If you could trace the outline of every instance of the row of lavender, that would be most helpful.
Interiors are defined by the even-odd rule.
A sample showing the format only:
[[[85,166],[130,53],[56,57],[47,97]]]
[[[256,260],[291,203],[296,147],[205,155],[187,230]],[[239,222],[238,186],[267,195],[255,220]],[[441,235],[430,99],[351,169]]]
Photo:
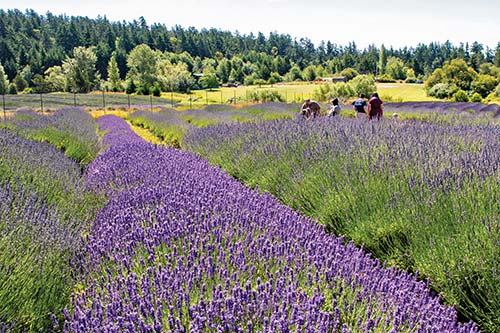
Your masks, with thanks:
[[[25,138],[7,128],[0,128],[0,332],[8,331],[16,332],[43,331],[52,326],[53,319],[62,319],[61,309],[67,305],[69,296],[74,286],[78,260],[83,248],[81,235],[86,232],[93,217],[92,209],[97,210],[98,198],[87,192],[81,178],[80,166],[55,147],[45,142],[39,142]]]
[[[193,109],[182,111],[166,108],[162,108],[157,112],[153,112],[142,110],[138,110],[126,117],[133,124],[147,129],[157,137],[163,141],[175,147],[182,147],[182,140],[188,130],[199,127],[204,127],[215,124],[259,121],[273,119],[294,118],[298,106],[291,104],[270,102],[238,108],[228,105],[211,105],[201,109]]]
[[[325,232],[323,227],[278,202],[274,197],[251,190],[198,156],[191,153],[141,142],[133,132],[124,130],[124,122],[112,115],[100,119],[102,126],[108,128],[109,146],[90,166],[86,178],[88,187],[108,195],[110,200],[99,213],[87,240],[87,273],[82,277],[84,289],[73,294],[71,311],[66,311],[65,331],[72,332],[368,332],[479,332],[474,323],[458,324],[455,309],[440,304],[439,298],[433,296],[427,285],[406,272],[386,268],[354,245]]]
[[[389,115],[396,113],[402,118],[414,118],[429,121],[436,123],[452,123],[485,124],[498,123],[498,118],[500,115],[500,105],[493,103],[489,104],[469,102],[453,102],[431,101],[425,102],[395,102],[385,103],[385,109]]]
[[[458,312],[465,318],[474,319],[484,331],[496,332],[500,331],[500,265],[499,258],[500,231],[499,227],[500,127],[488,125],[457,125],[412,121],[382,121],[376,123],[342,117],[308,122],[280,121],[251,124],[221,125],[190,132],[184,141],[187,148],[197,152],[244,182],[272,193],[287,205],[317,219],[332,231],[365,246],[369,252],[393,265],[430,277],[433,288],[442,294],[448,304],[456,304]]]
[[[14,114],[4,125],[18,132],[25,137],[40,141],[45,141],[64,151],[67,155],[83,166],[89,164],[95,157],[101,148],[95,120],[82,108],[76,108],[68,107],[59,109],[51,113],[43,114],[38,113],[29,108],[22,108],[17,110]]]
[[[482,113],[490,112],[492,116],[500,116],[500,105],[493,103],[489,104],[470,102],[454,102],[432,101],[427,102],[394,102],[386,103],[387,108],[394,110],[432,111],[443,112],[459,112]]]

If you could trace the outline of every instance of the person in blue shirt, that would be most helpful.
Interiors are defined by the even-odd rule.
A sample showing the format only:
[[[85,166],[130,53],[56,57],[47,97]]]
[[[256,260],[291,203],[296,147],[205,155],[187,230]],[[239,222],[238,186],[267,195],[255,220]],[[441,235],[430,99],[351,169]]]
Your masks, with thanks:
[[[352,104],[354,109],[356,113],[356,117],[359,117],[359,115],[366,115],[367,111],[367,104],[366,97],[362,92],[359,96],[359,98],[354,101],[353,102]]]

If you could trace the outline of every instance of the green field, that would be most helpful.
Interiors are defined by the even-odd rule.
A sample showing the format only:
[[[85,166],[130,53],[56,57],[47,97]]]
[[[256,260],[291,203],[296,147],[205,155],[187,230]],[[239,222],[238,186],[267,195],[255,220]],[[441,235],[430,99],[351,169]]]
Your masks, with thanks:
[[[301,102],[306,98],[313,98],[313,92],[323,83],[311,83],[309,84],[282,84],[255,86],[226,87],[210,90],[196,90],[189,94],[173,94],[173,98],[177,101],[180,101],[180,105],[184,107],[188,107],[211,104],[223,104],[233,102],[240,104],[249,102],[249,97],[252,92],[257,90],[270,90],[275,91],[282,95],[285,101],[289,103],[297,103]],[[378,91],[383,100],[397,102],[438,100],[435,98],[427,96],[422,84],[387,83],[377,84]],[[165,97],[170,97],[169,93],[166,93]]]
[[[224,104],[229,103],[244,104],[249,103],[251,93],[255,91],[264,90],[269,90],[276,91],[283,96],[284,100],[289,103],[299,102],[306,98],[312,98],[313,92],[320,84],[298,84],[282,84],[255,86],[223,87],[217,89],[205,90],[195,90],[190,94],[174,94],[174,100],[181,100],[180,105],[187,107],[191,105]]]
[[[398,102],[421,101],[427,101],[440,100],[426,95],[423,84],[414,84],[392,83],[377,83],[377,88],[382,100],[389,101]]]

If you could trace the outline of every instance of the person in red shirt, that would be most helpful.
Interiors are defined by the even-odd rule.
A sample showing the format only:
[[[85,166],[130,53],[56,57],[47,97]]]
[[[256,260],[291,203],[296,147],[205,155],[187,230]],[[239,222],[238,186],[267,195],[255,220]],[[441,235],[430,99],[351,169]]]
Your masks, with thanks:
[[[379,97],[378,93],[374,92],[372,96],[368,102],[368,108],[367,112],[369,116],[368,119],[370,120],[374,119],[379,120],[383,115],[383,109],[384,109],[382,100]]]

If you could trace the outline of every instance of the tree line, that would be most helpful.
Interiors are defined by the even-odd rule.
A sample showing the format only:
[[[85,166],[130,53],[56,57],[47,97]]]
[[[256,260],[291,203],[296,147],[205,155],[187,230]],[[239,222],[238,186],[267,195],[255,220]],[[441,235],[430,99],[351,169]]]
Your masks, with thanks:
[[[163,24],[156,23],[149,25],[143,17],[131,22],[111,22],[106,17],[90,18],[50,14],[41,15],[32,10],[23,11],[15,10],[0,10],[0,88],[3,92],[58,91],[86,92],[96,88],[149,94],[164,91],[188,91],[194,88],[211,88],[225,83],[246,84],[258,84],[300,80],[311,81],[319,77],[342,75],[348,80],[359,74],[371,74],[381,81],[404,80],[408,82],[418,82],[429,78],[435,71],[457,59],[461,59],[467,67],[479,74],[492,75],[500,65],[500,43],[494,50],[477,42],[455,46],[451,42],[423,44],[396,49],[372,45],[360,50],[354,42],[344,46],[328,41],[314,45],[309,38],[293,38],[289,35],[272,32],[267,36],[262,33],[248,35],[214,29],[185,28],[178,26],[170,28]],[[489,64],[489,73],[480,73],[485,64]]]

